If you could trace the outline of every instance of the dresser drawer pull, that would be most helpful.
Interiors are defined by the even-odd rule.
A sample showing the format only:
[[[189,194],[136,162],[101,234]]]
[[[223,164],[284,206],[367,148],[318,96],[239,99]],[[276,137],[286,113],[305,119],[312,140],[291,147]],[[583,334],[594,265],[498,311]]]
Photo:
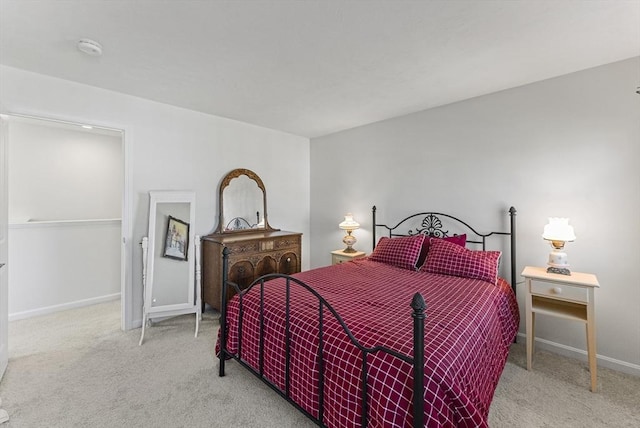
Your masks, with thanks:
[[[554,293],[557,294],[562,294],[562,288],[560,287],[554,287],[553,290]]]

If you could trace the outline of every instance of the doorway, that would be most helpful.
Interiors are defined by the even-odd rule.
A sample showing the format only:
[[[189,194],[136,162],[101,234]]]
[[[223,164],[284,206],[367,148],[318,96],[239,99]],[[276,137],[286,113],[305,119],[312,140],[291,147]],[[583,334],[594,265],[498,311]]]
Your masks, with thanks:
[[[9,210],[9,246],[14,255],[9,272],[9,314],[11,321],[116,299],[120,300],[121,329],[131,328],[131,310],[127,291],[131,289],[127,274],[129,247],[126,243],[128,224],[128,206],[125,139],[124,131],[115,128],[10,114],[7,119]],[[28,254],[30,261],[15,254]],[[41,281],[38,276],[47,275],[47,281]]]

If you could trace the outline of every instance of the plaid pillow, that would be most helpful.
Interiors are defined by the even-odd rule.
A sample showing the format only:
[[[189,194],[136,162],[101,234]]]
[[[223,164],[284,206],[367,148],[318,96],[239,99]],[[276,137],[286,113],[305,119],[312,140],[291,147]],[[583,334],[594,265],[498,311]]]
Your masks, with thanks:
[[[456,235],[448,237],[441,238],[431,237],[427,236],[427,237],[424,241],[419,258],[417,264],[418,267],[421,267],[424,263],[426,259],[430,245],[430,241],[438,239],[442,239],[446,241],[455,243],[460,246],[465,247],[466,243],[466,239],[467,235],[465,233],[460,235]]]
[[[453,243],[442,240],[434,240],[430,242],[430,247],[425,264],[421,266],[420,271],[425,272],[457,276],[482,280],[496,284],[498,277],[498,270],[499,260],[501,255],[501,251],[473,251]]]
[[[425,235],[414,235],[416,236],[398,237],[394,238],[382,237],[369,257],[370,260],[377,261],[399,267],[404,269],[415,270],[417,261],[425,238]]]

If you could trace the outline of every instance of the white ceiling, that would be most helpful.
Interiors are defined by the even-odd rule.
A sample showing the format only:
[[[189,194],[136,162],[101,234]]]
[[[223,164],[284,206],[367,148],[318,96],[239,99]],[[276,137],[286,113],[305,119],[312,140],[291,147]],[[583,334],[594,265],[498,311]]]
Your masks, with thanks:
[[[308,137],[314,137],[640,55],[640,0],[544,1],[539,0],[457,1],[361,1],[349,0],[305,1],[53,0],[0,0],[0,64],[20,68]],[[102,57],[86,57],[75,48],[79,38],[92,38],[103,45]]]

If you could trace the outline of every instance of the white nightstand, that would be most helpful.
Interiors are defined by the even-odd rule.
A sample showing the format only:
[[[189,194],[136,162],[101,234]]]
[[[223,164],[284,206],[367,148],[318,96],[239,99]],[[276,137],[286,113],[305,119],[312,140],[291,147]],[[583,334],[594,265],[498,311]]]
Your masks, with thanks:
[[[596,345],[594,299],[594,289],[600,286],[595,275],[586,273],[573,272],[569,275],[547,273],[545,267],[536,267],[526,266],[521,275],[526,279],[526,329],[527,369],[531,371],[534,340],[535,314],[544,314],[571,320],[579,321],[586,324],[587,346],[589,366],[591,377],[591,391],[595,393],[597,385]]]
[[[342,250],[336,250],[331,252],[332,258],[332,264],[338,264],[349,261],[355,259],[365,257],[366,253],[364,252],[358,251],[351,253],[346,253]]]

